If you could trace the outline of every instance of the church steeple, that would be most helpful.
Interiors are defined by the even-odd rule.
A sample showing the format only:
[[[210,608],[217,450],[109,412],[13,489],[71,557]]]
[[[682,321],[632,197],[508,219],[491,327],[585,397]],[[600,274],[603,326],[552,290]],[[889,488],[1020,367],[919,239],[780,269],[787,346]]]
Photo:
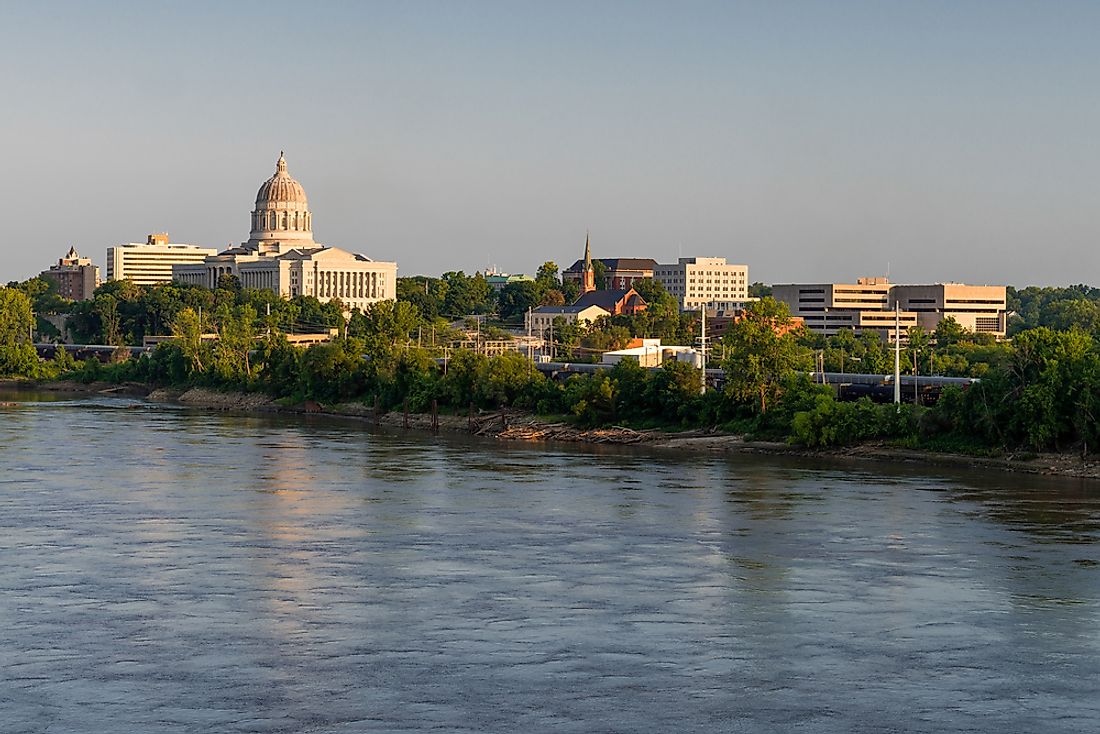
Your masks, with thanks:
[[[591,256],[589,232],[586,232],[586,236],[583,278],[581,290],[582,294],[595,290],[595,274]]]

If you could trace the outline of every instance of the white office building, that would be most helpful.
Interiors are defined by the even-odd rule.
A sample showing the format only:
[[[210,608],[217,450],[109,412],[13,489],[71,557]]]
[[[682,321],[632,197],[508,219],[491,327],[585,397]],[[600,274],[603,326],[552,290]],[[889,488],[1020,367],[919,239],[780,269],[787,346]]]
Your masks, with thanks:
[[[657,264],[652,277],[661,283],[669,293],[679,300],[681,310],[697,310],[704,306],[722,311],[727,311],[742,307],[748,300],[748,266],[741,264],[728,264],[725,258],[681,257],[676,264]]]
[[[173,266],[203,262],[205,258],[217,253],[216,248],[206,248],[188,244],[169,243],[168,233],[149,234],[145,243],[126,243],[107,248],[106,267],[106,277],[107,281],[128,279],[139,285],[152,285],[157,283],[170,282],[173,278]]]

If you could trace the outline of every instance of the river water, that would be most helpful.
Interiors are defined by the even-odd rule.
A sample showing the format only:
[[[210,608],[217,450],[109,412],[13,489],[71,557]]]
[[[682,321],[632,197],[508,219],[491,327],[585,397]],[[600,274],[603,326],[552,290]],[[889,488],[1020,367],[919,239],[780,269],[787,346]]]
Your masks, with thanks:
[[[1100,486],[1080,481],[879,464],[843,464],[744,456],[675,455],[634,449],[509,445],[462,437],[370,430],[360,423],[333,419],[228,416],[108,398],[0,407],[0,732],[1088,732],[1100,727]]]

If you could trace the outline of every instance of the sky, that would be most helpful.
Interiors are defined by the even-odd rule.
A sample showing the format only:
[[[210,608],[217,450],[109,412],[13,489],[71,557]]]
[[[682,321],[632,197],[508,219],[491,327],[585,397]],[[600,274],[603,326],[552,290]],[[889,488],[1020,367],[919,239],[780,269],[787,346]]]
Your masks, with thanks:
[[[316,241],[398,263],[401,276],[486,269],[531,273],[547,259],[566,267],[582,255],[587,231],[595,257],[723,257],[749,266],[750,280],[767,282],[850,281],[862,275],[889,275],[893,281],[1061,285],[1100,282],[1100,43],[1100,2],[844,2],[465,1],[171,3],[148,0],[138,3],[0,3],[0,282],[31,277],[74,247],[103,267],[106,247],[166,230],[174,241],[221,248],[247,239],[255,191],[273,172],[280,150],[310,199]]]

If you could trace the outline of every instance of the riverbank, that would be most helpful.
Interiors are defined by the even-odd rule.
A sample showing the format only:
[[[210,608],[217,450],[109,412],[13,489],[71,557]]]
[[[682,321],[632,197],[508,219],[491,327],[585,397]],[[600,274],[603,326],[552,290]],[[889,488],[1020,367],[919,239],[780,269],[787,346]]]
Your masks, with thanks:
[[[120,384],[105,382],[84,383],[70,380],[46,381],[41,381],[22,379],[1,379],[0,384],[0,392],[29,392],[83,395],[113,395],[144,398],[152,392],[152,388],[146,385],[135,383]]]
[[[504,441],[639,445],[652,449],[710,453],[750,453],[860,462],[884,461],[958,467],[983,468],[999,471],[1100,479],[1100,459],[1085,460],[1075,454],[1025,453],[1000,457],[980,457],[872,444],[817,450],[808,449],[781,442],[746,440],[744,436],[713,431],[694,430],[674,432],[613,427],[582,429],[565,423],[541,420],[535,416],[517,411],[480,412],[465,416],[438,414],[433,421],[431,414],[388,412],[376,415],[371,407],[362,403],[323,405],[310,401],[294,405],[285,405],[261,393],[225,392],[205,388],[175,389],[154,389],[138,384],[82,383],[70,381],[40,382],[20,380],[0,380],[0,391],[24,391],[82,395],[113,395],[143,398],[152,402],[169,402],[201,409],[253,413],[273,412],[307,414],[326,414],[357,419],[379,426],[424,431],[461,432]]]
[[[544,421],[530,414],[516,411],[483,412],[465,416],[437,415],[434,421],[430,414],[388,412],[376,415],[371,407],[362,403],[347,403],[325,406],[310,401],[294,406],[281,405],[267,396],[253,393],[227,393],[201,388],[194,388],[184,391],[157,390],[148,394],[147,399],[217,410],[255,412],[319,413],[356,418],[380,426],[413,430],[461,432],[507,441],[588,443],[594,444],[639,445],[654,449],[708,453],[751,453],[861,462],[884,461],[956,467],[983,468],[999,471],[1100,479],[1100,460],[1086,461],[1076,455],[1024,453],[1002,457],[979,457],[871,444],[822,450],[808,449],[781,442],[747,440],[743,435],[697,430],[673,432],[654,430],[640,431],[624,427],[582,429],[565,423]]]

